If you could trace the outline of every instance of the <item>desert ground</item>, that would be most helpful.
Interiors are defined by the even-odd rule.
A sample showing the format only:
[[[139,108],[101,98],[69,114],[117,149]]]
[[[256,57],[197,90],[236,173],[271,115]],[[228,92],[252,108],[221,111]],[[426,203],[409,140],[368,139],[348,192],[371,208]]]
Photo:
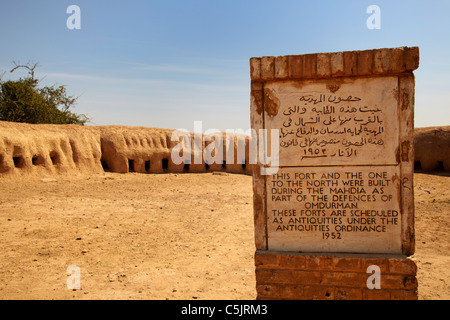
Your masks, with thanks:
[[[232,299],[255,299],[254,248],[252,195],[252,176],[225,173],[175,174],[104,173],[96,175],[61,175],[49,177],[36,177],[0,178],[0,299]],[[450,173],[433,174],[415,173],[415,192],[416,252],[413,258],[418,266],[419,299],[450,299],[450,232]],[[68,275],[67,268],[72,265],[79,266],[81,273],[81,290],[70,290],[67,286]]]

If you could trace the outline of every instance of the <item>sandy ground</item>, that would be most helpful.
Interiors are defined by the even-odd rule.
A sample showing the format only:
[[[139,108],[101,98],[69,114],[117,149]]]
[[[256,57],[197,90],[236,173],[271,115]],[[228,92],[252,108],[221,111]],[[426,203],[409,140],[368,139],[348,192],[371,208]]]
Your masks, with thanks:
[[[93,176],[68,176],[23,178],[12,180],[0,178],[0,299],[255,299],[253,214],[252,209],[252,180],[250,176],[227,174],[106,174]],[[419,174],[415,174],[416,220],[416,252],[414,259],[418,265],[419,299],[450,299],[450,250],[450,175]],[[81,274],[81,290],[67,289],[67,268],[72,265],[79,266]]]
[[[419,299],[441,299],[450,300],[450,190],[450,173],[438,175],[416,173],[414,176],[415,208],[416,248],[416,252],[413,257],[418,267]]]

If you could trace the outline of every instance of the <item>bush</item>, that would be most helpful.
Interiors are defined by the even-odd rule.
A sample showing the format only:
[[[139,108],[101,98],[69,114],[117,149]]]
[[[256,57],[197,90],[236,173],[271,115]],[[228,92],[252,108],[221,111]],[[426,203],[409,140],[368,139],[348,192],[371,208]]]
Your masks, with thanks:
[[[10,71],[13,72],[19,68],[25,68],[29,70],[29,75],[25,78],[14,81],[13,80],[3,81],[0,78],[0,120],[15,122],[24,122],[34,124],[72,124],[83,125],[90,120],[86,115],[73,113],[70,110],[75,104],[78,99],[68,95],[64,85],[38,88],[39,80],[34,78],[34,71],[38,64],[30,65],[29,63],[26,65],[17,65]]]

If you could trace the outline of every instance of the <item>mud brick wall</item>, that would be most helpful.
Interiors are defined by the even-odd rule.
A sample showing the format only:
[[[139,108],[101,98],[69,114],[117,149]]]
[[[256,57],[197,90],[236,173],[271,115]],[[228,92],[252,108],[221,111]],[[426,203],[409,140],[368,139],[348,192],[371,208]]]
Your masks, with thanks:
[[[325,300],[416,300],[418,296],[416,275],[417,267],[413,261],[404,257],[395,257],[371,255],[312,255],[285,253],[277,253],[265,251],[257,251],[255,255],[257,299],[263,300],[268,299]],[[367,289],[367,279],[372,275],[366,271],[370,265],[377,265],[380,269],[381,289]]]
[[[197,139],[201,144],[196,147],[203,155],[206,147],[215,142],[211,136],[206,142],[201,135],[194,139],[194,134],[189,133],[191,140],[190,163],[174,164],[171,157],[174,146],[179,142],[171,141],[173,130],[168,129],[122,126],[88,126],[16,123],[0,121],[0,176],[5,177],[27,176],[31,175],[42,176],[50,174],[98,174],[106,171],[121,173],[135,172],[140,173],[196,173],[218,171],[245,174],[251,174],[252,166],[249,157],[249,137],[242,134],[228,135],[222,132],[223,156],[222,163],[206,163],[203,156],[200,163],[194,163],[194,144]],[[245,148],[245,160],[238,158],[238,145]],[[233,160],[227,162],[227,153],[231,153]]]
[[[416,128],[414,134],[415,170],[431,171],[443,171],[450,172],[450,126],[443,126],[440,127]]]

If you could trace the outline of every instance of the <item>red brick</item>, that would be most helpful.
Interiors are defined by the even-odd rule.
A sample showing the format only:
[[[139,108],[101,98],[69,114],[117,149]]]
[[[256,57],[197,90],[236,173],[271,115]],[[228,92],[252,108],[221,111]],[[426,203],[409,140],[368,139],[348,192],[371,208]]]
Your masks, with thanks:
[[[332,262],[332,257],[330,256],[311,256],[308,260],[308,268],[310,268],[314,270],[331,270]]]
[[[357,272],[360,271],[361,262],[361,258],[357,257],[333,257],[332,260],[332,269],[336,271],[353,271]]]
[[[379,267],[380,269],[381,274],[385,274],[389,273],[389,259],[385,258],[369,258],[363,257],[365,258],[361,258],[361,272],[367,273],[367,268],[370,266],[374,265]]]
[[[375,50],[374,55],[374,73],[379,74],[400,73],[406,70],[404,58],[404,48],[395,48],[391,49],[383,49]]]
[[[282,289],[279,285],[265,284],[258,284],[257,282],[256,287],[257,295],[257,299],[262,299],[271,298],[282,299],[281,294],[281,289]]]
[[[405,275],[383,275],[382,273],[381,278],[381,288],[392,289],[413,289],[413,290],[417,289],[418,284],[415,276]]]
[[[404,54],[405,50],[404,48],[392,48],[394,49],[389,49],[390,53],[390,65],[387,71],[388,72],[393,73],[397,73],[404,72],[406,69],[404,58]]]
[[[410,259],[389,259],[389,273],[398,274],[412,275],[415,276],[417,272],[417,267],[415,263],[415,262]]]
[[[261,58],[251,58],[250,61],[250,70],[251,80],[259,80],[261,77]]]
[[[363,273],[349,272],[322,272],[322,284],[325,285],[331,286],[354,287],[362,287],[366,286],[366,283],[368,275]]]
[[[303,299],[314,300],[334,300],[335,298],[335,292],[336,288],[335,287],[323,286],[304,286],[303,297]]]
[[[337,300],[362,300],[362,290],[363,289],[359,288],[336,287],[335,291],[335,295],[334,299]]]
[[[284,254],[266,253],[262,253],[265,251],[258,251],[255,255],[255,266],[265,268],[285,269],[308,270],[331,270],[332,266],[331,264],[332,260],[332,256],[312,256],[297,254]]]
[[[344,75],[347,76],[352,76],[357,75],[357,53],[353,51],[348,51],[343,53],[344,59]]]
[[[289,268],[301,270],[330,270],[331,266],[331,256],[318,256],[296,255],[279,255],[279,265],[285,268]]]
[[[275,58],[271,56],[269,57],[262,57],[261,60],[261,79],[264,80],[270,80],[274,79],[275,73]]]
[[[317,76],[320,77],[330,77],[331,75],[331,54],[327,53],[318,53],[317,56]]]
[[[303,77],[306,78],[312,78],[316,77],[317,73],[317,55],[315,54],[305,54],[307,55],[303,55]]]
[[[289,77],[292,78],[301,78],[303,75],[303,56],[299,55],[295,55],[293,56],[289,56],[288,58],[289,72]]]
[[[390,290],[384,289],[372,289],[372,290],[365,288],[367,289],[362,289],[362,296],[363,300],[390,300],[391,294],[390,295]]]
[[[338,52],[336,53],[332,53],[330,57],[331,61],[331,76],[335,77],[338,76],[343,76],[344,74],[344,57],[343,52]]]
[[[407,71],[411,71],[416,70],[419,66],[419,48],[417,47],[407,47],[409,48],[405,48],[404,54],[405,70]]]
[[[321,273],[318,271],[306,271],[294,270],[260,269],[256,269],[256,281],[259,283],[267,283],[290,284],[321,284]]]
[[[373,58],[374,54],[373,50],[364,50],[366,51],[362,51],[358,52],[358,60],[357,64],[358,68],[358,75],[368,75],[372,74],[373,64]]]
[[[296,256],[284,254],[283,255],[279,255],[278,258],[279,266],[282,268],[292,269],[305,270],[312,270],[308,268],[308,258],[305,256]]]
[[[256,251],[255,254],[255,266],[258,267],[262,266],[265,267],[272,267],[270,266],[277,267],[278,265],[278,260],[277,255],[274,254],[264,253],[260,251]]]
[[[280,56],[275,58],[275,78],[278,79],[285,79],[289,77],[289,65],[288,56]]]
[[[391,293],[391,299],[394,300],[418,300],[418,295],[417,291],[413,290],[392,290]]]
[[[387,50],[385,49],[377,49],[379,50],[374,50],[374,54],[373,73],[376,74],[381,74],[385,73],[389,66],[390,62],[390,55],[389,55]]]
[[[256,284],[257,294],[257,298],[260,299],[304,299],[304,291],[305,287],[300,285],[286,285],[266,284],[260,285],[262,284]]]

